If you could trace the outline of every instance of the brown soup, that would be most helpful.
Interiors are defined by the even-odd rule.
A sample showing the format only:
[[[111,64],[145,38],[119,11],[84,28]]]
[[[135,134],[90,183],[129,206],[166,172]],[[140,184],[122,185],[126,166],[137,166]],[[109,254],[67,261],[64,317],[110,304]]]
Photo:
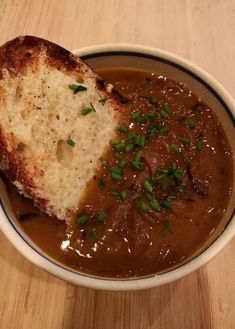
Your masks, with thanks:
[[[180,83],[149,72],[124,69],[107,69],[99,72],[102,77],[116,88],[130,104],[129,109],[122,113],[118,137],[111,141],[111,146],[101,163],[101,167],[87,187],[77,220],[69,228],[63,223],[39,213],[29,201],[20,196],[12,186],[8,184],[9,194],[12,205],[21,226],[28,236],[43,250],[56,260],[76,270],[98,276],[111,277],[128,277],[148,275],[166,270],[187,259],[208,240],[218,226],[228,204],[231,193],[232,171],[232,154],[224,131],[214,114],[205,103]]]

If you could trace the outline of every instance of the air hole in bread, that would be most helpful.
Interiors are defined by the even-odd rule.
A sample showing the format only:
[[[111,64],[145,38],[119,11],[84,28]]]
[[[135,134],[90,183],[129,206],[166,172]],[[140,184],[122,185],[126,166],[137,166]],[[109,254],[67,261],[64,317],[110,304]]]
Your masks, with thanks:
[[[21,155],[25,154],[27,146],[27,145],[22,142],[18,142],[20,143],[18,144],[16,149],[19,154]]]
[[[47,82],[44,80],[42,80],[41,87],[42,92],[42,96],[45,97],[47,93],[47,91],[48,87],[47,89],[48,85]]]
[[[67,167],[70,165],[74,156],[74,149],[69,145],[68,145],[66,141],[61,140],[57,143],[56,156],[57,160],[62,166]]]
[[[23,88],[22,90],[22,85],[21,84],[17,84],[16,91],[16,101],[20,101],[19,100],[22,96]]]

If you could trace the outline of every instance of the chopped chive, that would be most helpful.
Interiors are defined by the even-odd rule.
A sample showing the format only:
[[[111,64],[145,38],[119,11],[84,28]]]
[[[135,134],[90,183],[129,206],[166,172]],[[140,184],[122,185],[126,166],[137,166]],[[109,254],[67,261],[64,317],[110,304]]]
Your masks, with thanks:
[[[180,140],[183,144],[188,145],[186,144],[190,144],[190,139],[186,138],[187,137],[183,137],[181,138],[180,139]]]
[[[106,183],[104,177],[100,177],[98,181],[99,188],[102,189],[105,187]]]
[[[138,145],[144,147],[145,145],[145,136],[144,135],[140,135],[139,138]]]
[[[171,203],[168,201],[164,200],[163,202],[162,200],[162,206],[167,210],[172,211],[173,208]]]
[[[67,144],[73,147],[75,146],[75,142],[69,137],[67,140]]]
[[[150,205],[153,210],[154,208],[154,210],[159,212],[161,209],[157,200],[153,198],[154,199],[150,200],[149,205]]]
[[[147,212],[149,210],[149,206],[142,200],[144,199],[141,199],[137,200],[136,204],[139,209],[144,212]]]
[[[113,172],[112,172],[111,176],[114,181],[121,181],[122,180],[122,176]]]
[[[93,230],[91,233],[91,237],[93,242],[99,241],[98,240],[98,238],[96,230]]]
[[[170,228],[170,222],[168,220],[164,220],[163,223],[162,231],[162,235],[165,235],[169,232]]]
[[[151,201],[153,199],[153,195],[151,193],[147,192],[145,192],[146,195],[149,201]]]
[[[163,127],[159,129],[159,133],[162,134],[169,132],[169,127],[167,126],[163,126]]]
[[[181,181],[182,179],[183,174],[183,170],[180,168],[172,170],[173,177],[174,177],[176,181]]]
[[[92,111],[92,108],[84,108],[81,112],[84,117],[86,115]]]
[[[148,113],[147,116],[148,119],[151,120],[155,120],[157,116],[155,113]]]
[[[152,105],[154,105],[158,103],[160,101],[158,99],[149,97],[149,103]]]
[[[79,217],[75,220],[76,225],[77,224],[79,224],[83,225],[87,223],[89,219],[89,216],[87,215],[83,215]]]
[[[188,159],[189,158],[182,153],[181,154],[182,156],[186,162],[186,163],[190,164],[192,162]]]
[[[173,144],[175,143],[171,144],[170,143],[170,148],[172,152],[177,153],[181,152],[180,151],[179,146],[178,148],[177,144]]]
[[[105,212],[104,211],[100,211],[98,214],[97,219],[97,221],[101,223],[102,222],[103,222],[106,216]]]
[[[122,159],[120,159],[118,164],[119,168],[123,169],[124,168],[126,164],[126,160]]]
[[[161,117],[163,118],[167,118],[169,115],[168,111],[167,113],[163,108],[160,112]]]
[[[143,170],[144,168],[144,164],[138,161],[132,161],[132,163],[131,164],[133,169],[139,170]]]
[[[160,101],[158,99],[147,96],[145,96],[142,95],[138,97],[144,99],[148,100],[151,105],[154,105],[158,103]]]
[[[152,193],[153,189],[153,187],[150,181],[151,180],[145,180],[143,186],[146,191],[150,193]]]
[[[103,159],[100,159],[101,163],[103,167],[107,167],[107,161]]]
[[[100,99],[98,102],[102,104],[104,107],[104,105],[108,99],[109,98],[102,98],[104,99]]]
[[[88,89],[84,86],[75,84],[71,84],[68,86],[72,91],[73,89],[73,93],[76,94],[78,92],[85,91]]]
[[[160,114],[162,118],[167,118],[170,114],[171,113],[169,108],[167,104],[165,104],[162,109],[161,108]]]
[[[129,144],[125,146],[124,151],[127,153],[131,152],[134,148],[134,144]]]
[[[172,169],[176,169],[176,161],[173,161],[172,164]]]
[[[168,104],[164,104],[163,108],[164,108],[165,111],[169,114],[171,114],[171,111]]]
[[[165,179],[162,184],[162,190],[165,191],[169,188],[170,184],[168,180],[169,179]]]
[[[179,188],[179,190],[182,194],[183,193],[187,191],[187,186],[183,185],[182,184]]]
[[[203,147],[203,142],[204,141],[200,140],[199,141],[198,140],[196,144],[196,148],[198,151],[202,151]]]
[[[128,140],[135,144],[136,145],[144,147],[145,143],[145,136],[143,135],[137,135],[133,133],[129,133],[128,136]]]
[[[126,199],[128,195],[126,191],[121,191],[119,194],[119,195],[121,199],[121,200],[125,200]]]
[[[131,132],[129,133],[128,134],[128,140],[134,143],[135,143],[136,139],[137,139],[137,135]]]
[[[140,114],[140,112],[136,112],[132,113],[131,117],[135,122],[143,124],[147,122],[147,121],[146,117]]]
[[[168,198],[169,199],[173,200],[177,198],[177,196],[175,195],[169,195]]]
[[[194,129],[196,127],[196,123],[193,119],[189,119],[187,122],[187,125],[189,129]]]
[[[166,170],[164,169],[162,170],[158,170],[156,178],[156,180],[159,180],[168,175],[169,171],[170,170]]]
[[[125,146],[123,142],[120,142],[120,143],[113,145],[114,149],[119,152],[123,151],[125,148]]]
[[[122,170],[120,168],[116,167],[110,167],[111,174],[112,173],[114,173],[120,175],[122,174]]]
[[[110,194],[115,196],[119,196],[119,192],[117,192],[112,190],[108,192],[110,193]]]
[[[139,151],[135,154],[134,161],[139,162],[142,157],[144,152],[143,151]]]
[[[123,125],[119,127],[118,130],[122,133],[127,133],[128,131],[128,127]]]
[[[93,111],[96,112],[96,111],[92,103],[90,101],[90,105]]]
[[[110,140],[110,144],[113,146],[118,144],[121,143],[121,140],[117,139],[118,138],[114,138]]]

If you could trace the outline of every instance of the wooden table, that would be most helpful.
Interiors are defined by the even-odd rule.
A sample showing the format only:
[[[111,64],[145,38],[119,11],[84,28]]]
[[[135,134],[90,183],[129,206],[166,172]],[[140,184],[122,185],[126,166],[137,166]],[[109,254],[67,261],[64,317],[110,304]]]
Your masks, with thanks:
[[[60,328],[99,329],[125,328],[137,329],[141,328],[178,329],[235,329],[235,239],[211,262],[196,272],[174,283],[150,290],[135,292],[108,292],[96,291],[78,287],[58,279],[33,265],[17,252],[0,232],[0,329],[7,329],[48,329]],[[69,49],[73,49],[89,45],[114,42],[126,42],[143,44],[158,47],[178,54],[191,60],[208,71],[224,85],[235,98],[235,0],[73,0],[0,0],[0,44],[20,34],[31,34],[49,39]]]

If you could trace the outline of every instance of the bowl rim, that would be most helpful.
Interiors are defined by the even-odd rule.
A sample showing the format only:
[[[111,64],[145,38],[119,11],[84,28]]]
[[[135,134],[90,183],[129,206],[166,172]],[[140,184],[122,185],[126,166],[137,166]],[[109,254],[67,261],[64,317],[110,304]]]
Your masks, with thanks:
[[[158,286],[172,282],[194,271],[206,263],[222,250],[222,249],[232,238],[235,234],[235,230],[234,209],[229,223],[219,237],[205,250],[200,254],[188,262],[174,269],[168,271],[164,273],[144,278],[116,279],[95,278],[86,274],[84,275],[77,272],[74,272],[59,265],[43,255],[30,245],[19,232],[10,217],[1,200],[0,205],[0,227],[2,231],[8,239],[28,260],[50,273],[62,279],[78,285],[90,288],[105,290],[113,290],[121,291],[145,289]],[[230,118],[234,126],[235,114],[235,102],[231,96],[219,82],[204,70],[191,62],[177,55],[164,51],[160,49],[146,46],[126,43],[113,43],[111,44],[104,44],[96,45],[74,50],[73,53],[85,59],[90,56],[94,56],[98,54],[104,54],[108,55],[113,54],[129,53],[133,55],[137,54],[141,57],[149,57],[161,58],[166,61],[175,63],[177,66],[182,67],[191,72],[202,80],[214,90],[229,109]]]

